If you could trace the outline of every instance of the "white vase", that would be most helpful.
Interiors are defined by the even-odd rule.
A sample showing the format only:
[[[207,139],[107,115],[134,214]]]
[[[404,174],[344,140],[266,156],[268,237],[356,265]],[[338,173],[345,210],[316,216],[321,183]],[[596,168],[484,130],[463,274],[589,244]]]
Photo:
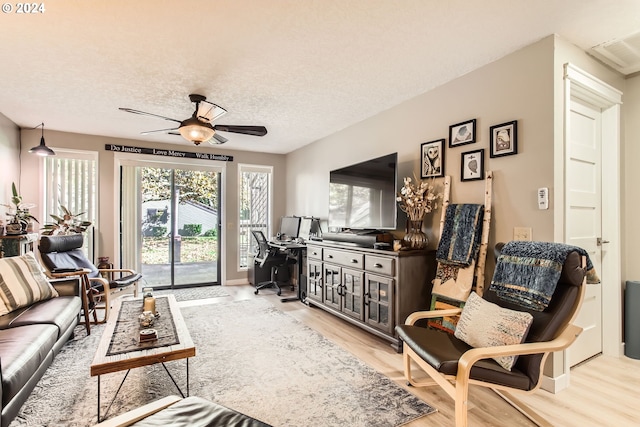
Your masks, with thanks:
[[[23,234],[22,225],[18,223],[8,223],[6,226],[6,234],[9,235],[16,235]]]

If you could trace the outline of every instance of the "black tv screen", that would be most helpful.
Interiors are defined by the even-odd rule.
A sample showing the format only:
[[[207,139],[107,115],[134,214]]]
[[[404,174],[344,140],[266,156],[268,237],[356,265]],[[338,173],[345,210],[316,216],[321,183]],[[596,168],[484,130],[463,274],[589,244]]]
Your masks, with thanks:
[[[330,172],[329,205],[329,229],[353,229],[357,230],[370,229],[377,229],[392,230],[396,228],[397,216],[396,202],[397,164],[397,152],[385,156],[373,159],[339,169]]]

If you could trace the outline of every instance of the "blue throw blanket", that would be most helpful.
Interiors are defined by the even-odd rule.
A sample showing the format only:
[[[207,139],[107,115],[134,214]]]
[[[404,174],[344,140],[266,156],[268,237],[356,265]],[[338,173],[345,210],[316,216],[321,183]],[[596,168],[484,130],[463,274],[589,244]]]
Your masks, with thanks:
[[[464,267],[469,266],[476,257],[481,240],[484,206],[476,204],[449,204],[446,211],[443,231],[436,254],[436,259],[442,263]]]
[[[519,241],[513,241],[505,244],[498,259],[490,289],[491,291],[495,291],[499,298],[536,311],[543,311],[548,305],[554,292],[567,256],[571,251],[576,251],[587,259],[587,269],[594,273],[592,264],[586,251],[580,247],[559,243]]]

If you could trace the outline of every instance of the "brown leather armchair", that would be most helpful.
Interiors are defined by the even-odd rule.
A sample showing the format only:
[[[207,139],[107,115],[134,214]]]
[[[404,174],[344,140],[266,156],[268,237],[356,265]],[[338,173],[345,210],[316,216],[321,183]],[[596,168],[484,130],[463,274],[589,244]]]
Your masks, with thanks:
[[[489,387],[514,406],[538,425],[550,425],[540,416],[510,395],[508,391],[533,392],[540,387],[544,363],[550,353],[563,350],[570,346],[581,332],[581,328],[572,324],[580,308],[584,293],[586,259],[574,251],[568,254],[550,303],[544,311],[529,310],[515,304],[503,301],[491,289],[484,292],[483,299],[508,309],[530,312],[533,319],[524,343],[501,346],[474,348],[449,333],[419,325],[419,320],[443,316],[460,314],[463,309],[438,310],[412,313],[403,325],[396,326],[396,330],[403,343],[405,376],[412,386],[428,386],[438,384],[455,402],[456,427],[467,427],[467,404],[470,384]],[[492,358],[505,355],[518,355],[515,364],[509,372]],[[411,360],[431,377],[422,381],[413,380]],[[496,252],[499,253],[502,244],[498,244]]]

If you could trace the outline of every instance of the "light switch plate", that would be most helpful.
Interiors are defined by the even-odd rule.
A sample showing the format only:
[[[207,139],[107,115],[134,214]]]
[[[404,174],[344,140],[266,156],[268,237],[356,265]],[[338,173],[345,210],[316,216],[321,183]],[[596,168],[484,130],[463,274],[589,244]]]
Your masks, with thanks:
[[[532,231],[531,227],[514,227],[513,238],[513,240],[528,241],[532,241]]]
[[[538,208],[541,210],[547,210],[549,207],[549,190],[547,187],[543,187],[538,189],[538,198],[537,196]]]

